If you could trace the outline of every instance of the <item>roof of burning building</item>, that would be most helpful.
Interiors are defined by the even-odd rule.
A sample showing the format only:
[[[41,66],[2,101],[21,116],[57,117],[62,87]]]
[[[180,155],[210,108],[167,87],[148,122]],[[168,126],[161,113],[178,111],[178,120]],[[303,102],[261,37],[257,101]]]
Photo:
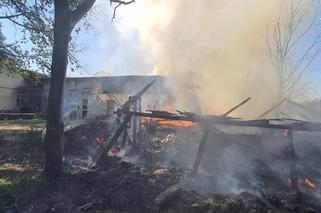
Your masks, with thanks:
[[[70,77],[66,78],[66,84],[65,88],[70,91],[77,90],[98,90],[102,93],[123,94],[132,94],[136,92],[146,85],[154,80],[156,80],[155,84],[148,90],[146,94],[164,94],[168,92],[165,85],[166,78],[163,76],[156,76],[130,75],[128,76],[115,76],[93,77]],[[46,79],[45,83],[49,83],[49,79]]]

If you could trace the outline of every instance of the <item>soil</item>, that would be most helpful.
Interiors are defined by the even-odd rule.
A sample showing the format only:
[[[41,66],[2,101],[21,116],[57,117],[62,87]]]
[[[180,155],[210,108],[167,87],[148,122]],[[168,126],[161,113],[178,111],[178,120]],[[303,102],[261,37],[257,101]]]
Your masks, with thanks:
[[[122,158],[114,156],[110,157],[106,156],[99,160],[94,168],[89,153],[85,153],[84,149],[75,148],[77,143],[67,146],[64,164],[65,175],[59,179],[54,181],[47,180],[42,176],[44,156],[39,132],[5,132],[0,135],[0,144],[1,148],[0,155],[0,212],[81,212],[207,212],[317,212],[321,212],[320,208],[314,201],[308,202],[297,194],[284,194],[282,198],[271,195],[264,196],[245,192],[235,195],[226,195],[218,194],[202,195],[184,186],[184,182],[192,180],[197,181],[199,177],[191,175],[189,169],[181,169],[174,167],[166,167],[159,163],[159,151],[152,147],[138,154],[135,158],[144,158],[135,164],[131,162],[132,156]],[[170,188],[174,188],[173,192],[166,195],[164,199],[159,199],[162,193]],[[158,149],[165,150],[160,148],[158,139],[157,144]],[[95,138],[96,134],[89,137]],[[152,160],[154,155],[156,160]]]

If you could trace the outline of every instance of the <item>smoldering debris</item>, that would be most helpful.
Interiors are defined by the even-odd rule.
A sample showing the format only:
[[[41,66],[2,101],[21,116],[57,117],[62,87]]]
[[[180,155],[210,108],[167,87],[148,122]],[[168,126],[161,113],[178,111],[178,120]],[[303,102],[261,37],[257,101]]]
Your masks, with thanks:
[[[150,211],[166,211],[170,209],[182,209],[186,212],[212,211],[219,210],[223,212],[269,212],[282,212],[320,210],[319,201],[321,193],[321,183],[319,179],[321,171],[314,162],[321,160],[319,139],[321,127],[320,123],[291,119],[268,119],[244,120],[237,118],[229,117],[228,113],[243,105],[249,98],[227,111],[222,115],[204,115],[180,110],[176,113],[172,111],[150,110],[146,112],[140,111],[139,100],[152,83],[146,86],[139,92],[133,96],[115,112],[114,119],[110,117],[97,117],[67,132],[69,140],[67,156],[78,152],[78,159],[91,156],[92,164],[87,165],[87,171],[93,172],[98,176],[100,181],[110,175],[114,178],[111,182],[116,184],[109,186],[108,193],[98,190],[101,198],[109,200],[115,207],[125,211],[127,207],[120,207],[123,202],[139,203],[136,207],[140,210],[144,209]],[[141,202],[142,197],[146,198],[149,207],[144,207]],[[81,164],[77,161],[72,161],[71,164]],[[115,157],[118,153],[122,153],[122,157]],[[145,193],[140,194],[143,188]],[[129,193],[135,197],[124,194]],[[88,149],[89,143],[92,149]]]
[[[109,179],[107,194],[103,189],[96,191],[96,195],[116,209],[126,211],[127,207],[124,202],[129,202],[139,210],[159,211],[178,210],[182,209],[186,212],[212,211],[233,212],[269,212],[283,212],[320,210],[318,204],[319,188],[318,181],[316,183],[318,168],[309,164],[308,158],[319,156],[317,150],[321,150],[318,145],[316,132],[308,145],[300,139],[308,138],[300,133],[296,133],[294,142],[297,147],[315,145],[313,149],[296,149],[298,173],[298,182],[300,193],[295,193],[291,190],[289,161],[288,150],[288,142],[283,131],[265,131],[262,135],[232,134],[225,134],[221,132],[213,132],[209,134],[208,141],[198,172],[193,175],[191,170],[202,134],[202,130],[195,132],[179,126],[171,129],[155,129],[141,142],[139,150],[134,153],[132,158],[109,157],[106,153],[97,163],[97,167],[93,170],[95,182],[89,185],[102,184],[103,179]],[[308,177],[299,169],[304,167],[306,171],[313,166],[314,177]],[[95,204],[91,209],[102,208],[103,204]],[[102,128],[107,132],[109,127]],[[140,199],[145,199],[144,205]],[[139,193],[143,188],[144,194]],[[124,162],[127,158],[131,161]],[[129,193],[134,196],[125,195]],[[315,184],[315,188],[310,186]],[[157,199],[160,195],[161,199]]]

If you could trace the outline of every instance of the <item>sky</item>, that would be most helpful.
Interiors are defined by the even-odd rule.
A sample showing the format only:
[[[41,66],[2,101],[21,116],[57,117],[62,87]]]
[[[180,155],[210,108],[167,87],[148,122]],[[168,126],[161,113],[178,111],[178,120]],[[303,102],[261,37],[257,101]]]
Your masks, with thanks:
[[[120,22],[118,16],[115,22],[111,23],[111,19],[113,11],[113,7],[108,4],[106,0],[97,0],[92,13],[88,15],[87,20],[90,22],[91,26],[88,30],[82,30],[79,34],[73,33],[72,37],[81,48],[83,52],[76,53],[76,55],[84,69],[80,71],[72,72],[68,69],[67,76],[92,76],[97,72],[102,71],[112,75],[122,75],[145,74],[151,73],[153,69],[153,62],[151,56],[148,51],[140,47],[140,43],[137,32],[126,32],[126,34],[131,34],[124,38],[119,29]],[[0,22],[2,25],[2,30],[8,44],[22,37],[19,26],[14,26],[11,22],[2,19]],[[29,43],[25,45],[28,47]]]
[[[85,46],[86,50],[83,52],[78,54],[78,57],[85,69],[85,72],[81,73],[73,73],[69,72],[68,75],[71,76],[93,75],[95,72],[102,71],[109,73],[111,75],[147,74],[153,70],[153,63],[151,55],[147,50],[141,47],[138,32],[132,31],[127,31],[125,36],[119,28],[121,24],[119,19],[122,19],[118,16],[115,22],[111,23],[113,8],[106,4],[102,0],[98,0],[95,6],[95,13],[89,15],[88,20],[92,27],[85,32],[74,36],[78,43]],[[118,10],[122,10],[121,6]]]
[[[110,75],[119,75],[152,74],[154,67],[154,59],[151,50],[142,45],[142,42],[138,31],[128,25],[132,23],[126,23],[124,18],[122,16],[129,10],[138,6],[136,5],[130,5],[118,8],[117,17],[115,22],[111,23],[111,20],[113,9],[106,0],[98,0],[95,6],[94,12],[87,17],[92,27],[86,31],[78,34],[73,33],[73,39],[75,39],[78,44],[84,47],[83,51],[81,53],[77,53],[77,57],[85,70],[73,72],[68,71],[67,76],[93,76],[96,72],[102,71]],[[11,23],[7,21],[1,20],[3,27],[2,29],[8,43],[12,42],[22,36],[18,28],[13,27]],[[311,73],[309,77],[314,84],[317,90],[321,92],[321,63],[319,63],[321,58],[319,57],[312,66],[313,73]],[[307,36],[301,45],[304,46],[310,43],[313,36],[313,32],[308,36]]]

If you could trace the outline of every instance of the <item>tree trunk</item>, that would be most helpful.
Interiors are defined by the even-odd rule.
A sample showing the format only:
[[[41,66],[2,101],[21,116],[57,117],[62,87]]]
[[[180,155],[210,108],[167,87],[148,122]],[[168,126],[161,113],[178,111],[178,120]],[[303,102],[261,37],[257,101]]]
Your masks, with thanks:
[[[62,143],[64,129],[63,118],[63,98],[64,84],[68,62],[68,47],[72,29],[70,22],[70,14],[68,10],[68,0],[55,0],[55,12],[54,35],[54,40],[52,57],[50,85],[47,112],[47,116],[45,144],[46,159],[45,166],[45,173],[47,177],[56,178],[62,175],[63,142]]]

